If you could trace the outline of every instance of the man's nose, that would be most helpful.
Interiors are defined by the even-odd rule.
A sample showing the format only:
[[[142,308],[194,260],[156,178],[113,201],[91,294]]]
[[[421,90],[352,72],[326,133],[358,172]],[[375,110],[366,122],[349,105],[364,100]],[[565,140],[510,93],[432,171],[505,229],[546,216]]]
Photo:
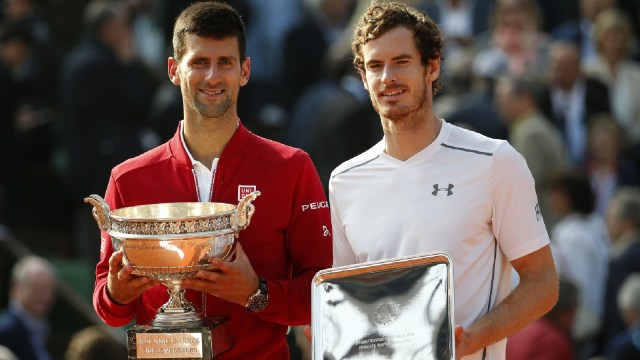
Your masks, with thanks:
[[[385,65],[382,72],[382,76],[381,79],[382,83],[387,84],[391,84],[395,82],[397,78],[396,74],[392,66],[388,65]]]
[[[210,82],[216,82],[219,78],[220,72],[219,74],[219,69],[217,68],[217,64],[213,63],[215,64],[211,64],[207,70],[206,75],[206,80]]]

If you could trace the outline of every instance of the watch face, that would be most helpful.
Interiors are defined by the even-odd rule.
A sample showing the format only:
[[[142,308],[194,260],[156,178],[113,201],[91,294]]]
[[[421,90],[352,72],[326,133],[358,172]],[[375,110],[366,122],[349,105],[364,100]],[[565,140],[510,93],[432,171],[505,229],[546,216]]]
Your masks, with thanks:
[[[260,294],[253,295],[249,301],[248,308],[248,309],[252,311],[259,311],[263,309],[267,306],[268,302],[268,298],[266,294],[264,294],[260,293]]]
[[[259,311],[263,309],[267,306],[268,302],[268,298],[267,285],[266,281],[260,279],[259,287],[256,293],[251,296],[248,300],[246,307],[248,309],[255,312]]]

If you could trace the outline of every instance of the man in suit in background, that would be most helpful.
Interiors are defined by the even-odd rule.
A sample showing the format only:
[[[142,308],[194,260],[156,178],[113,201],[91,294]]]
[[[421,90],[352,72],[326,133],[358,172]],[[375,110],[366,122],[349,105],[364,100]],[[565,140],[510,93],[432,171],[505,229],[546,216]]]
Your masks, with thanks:
[[[5,346],[19,359],[49,360],[51,357],[46,347],[46,342],[49,332],[47,317],[55,299],[56,291],[56,277],[53,269],[49,262],[43,258],[36,256],[26,256],[19,260],[12,269],[9,307],[0,317],[0,345]]]
[[[569,42],[555,42],[550,46],[549,55],[549,84],[542,92],[540,100],[540,108],[547,117],[551,119],[562,135],[565,143],[569,166],[584,166],[586,151],[586,142],[589,125],[589,119],[597,113],[610,113],[609,96],[607,86],[595,79],[586,77],[581,69],[580,53],[577,44]]]

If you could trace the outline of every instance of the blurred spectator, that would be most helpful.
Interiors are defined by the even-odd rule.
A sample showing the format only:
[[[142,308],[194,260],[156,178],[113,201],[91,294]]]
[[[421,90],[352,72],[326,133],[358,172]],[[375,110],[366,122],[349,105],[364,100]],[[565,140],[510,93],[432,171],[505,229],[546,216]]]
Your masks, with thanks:
[[[492,74],[484,74],[474,73],[472,67],[475,52],[471,50],[460,51],[457,56],[447,59],[448,83],[434,98],[434,111],[437,116],[442,117],[452,124],[475,131],[492,138],[501,139],[507,139],[507,127],[501,120],[495,104],[493,91],[495,80]]]
[[[640,323],[640,273],[636,273],[628,276],[622,285],[618,294],[617,299],[618,306],[627,329],[622,333],[613,338],[607,352],[607,356],[608,360],[635,360],[640,359]]]
[[[282,129],[288,121],[286,110],[284,106],[288,94],[283,78],[285,70],[282,65],[284,60],[284,47],[286,35],[292,27],[301,22],[304,14],[302,0],[248,0],[240,1],[236,0],[231,2],[234,6],[238,3],[246,3],[249,19],[244,21],[247,27],[247,54],[251,59],[251,81],[244,87],[239,97],[239,117],[243,119],[243,124],[256,134],[279,141],[282,136]],[[313,44],[308,43],[297,50],[301,52]]]
[[[20,359],[49,360],[50,356],[46,346],[46,342],[50,331],[47,317],[55,299],[56,276],[52,267],[46,259],[35,256],[28,256],[19,260],[12,269],[9,307],[0,318],[0,345],[4,345]]]
[[[19,359],[6,347],[2,345],[0,345],[0,360],[21,360]]]
[[[45,53],[40,50],[34,42],[33,36],[24,23],[15,23],[6,25],[0,33],[0,59],[9,71],[16,101],[15,115],[7,121],[13,121],[13,126],[16,144],[17,155],[25,172],[34,172],[41,174],[49,166],[54,146],[54,118],[55,96],[51,89],[56,87],[54,64],[50,63]],[[41,180],[40,176],[37,181]]]
[[[604,221],[594,210],[595,198],[587,177],[581,171],[562,172],[552,178],[546,194],[550,208],[559,220],[553,227],[550,233],[552,251],[558,274],[574,283],[579,290],[580,294],[575,323],[572,328],[573,337],[579,344],[580,352],[593,353],[600,328],[603,311],[610,243]]]
[[[272,80],[279,81],[283,70],[280,65],[282,60],[285,36],[291,28],[300,22],[304,16],[303,2],[299,0],[247,0],[251,16],[247,24],[247,53],[252,57],[252,81]]]
[[[540,11],[535,0],[501,0],[496,3],[492,15],[491,33],[490,43],[487,48],[479,50],[473,65],[474,73],[495,78],[504,75],[522,75],[526,72],[533,75],[543,74],[547,64],[547,57],[546,53],[548,41],[545,34],[541,30],[541,22]]]
[[[617,189],[621,186],[640,186],[640,175],[632,159],[623,151],[627,142],[623,132],[610,114],[602,114],[594,116],[590,123],[588,146],[588,162],[587,171],[596,196],[596,210],[604,217],[609,201]]]
[[[0,33],[0,40],[2,47],[1,55],[3,63],[7,66],[11,73],[13,79],[17,83],[20,97],[25,98],[22,102],[27,102],[31,107],[44,104],[49,105],[55,100],[55,96],[50,90],[46,90],[48,86],[55,86],[55,79],[56,75],[54,69],[58,65],[47,58],[49,54],[37,44],[33,34],[26,23],[22,22],[4,24]]]
[[[151,0],[126,0],[131,13],[133,40],[134,46],[141,61],[157,76],[164,79],[166,68],[166,62],[162,61],[167,57],[165,53],[165,48],[164,35],[160,26],[154,19],[154,13],[158,12],[157,6],[159,2]]]
[[[558,40],[568,42],[572,42],[579,45],[581,62],[588,66],[595,60],[597,54],[595,40],[593,24],[598,14],[603,11],[614,7],[616,0],[580,0],[579,9],[579,17],[576,19],[569,20],[559,25],[551,31],[551,36],[554,40]]]
[[[508,139],[510,143],[525,159],[535,181],[535,187],[542,213],[548,226],[552,224],[543,194],[549,182],[551,175],[560,171],[564,166],[563,144],[560,135],[550,122],[539,110],[536,103],[536,97],[539,87],[535,80],[523,77],[502,77],[497,82],[495,92],[496,103],[503,120],[507,123],[509,131]]]
[[[306,89],[321,79],[326,72],[323,69],[323,62],[328,49],[341,36],[350,17],[354,2],[350,0],[303,0],[305,15],[303,20],[288,31],[285,38],[284,45],[282,76],[287,96],[285,101],[286,110],[290,112],[299,98]]]
[[[465,104],[462,99],[470,95],[473,89],[473,79],[471,71],[471,65],[474,54],[473,50],[469,49],[459,50],[456,56],[446,59],[447,67],[443,74],[446,78],[446,86],[438,94],[434,99],[433,105],[435,114],[439,117],[449,120],[448,118],[450,114]]]
[[[0,24],[0,59],[3,85],[0,109],[5,125],[0,125],[0,132],[8,131],[0,136],[0,150],[7,159],[3,159],[3,163],[7,163],[7,176],[0,175],[0,184],[4,183],[7,188],[5,192],[7,213],[3,220],[10,226],[17,227],[24,225],[23,215],[32,210],[33,199],[43,194],[51,193],[49,184],[57,184],[55,171],[52,165],[52,154],[55,148],[55,90],[57,65],[50,55],[50,37],[48,23],[44,20],[40,7],[40,2],[32,0],[9,0],[2,3],[6,21]],[[36,186],[43,191],[32,191]]]
[[[612,112],[616,120],[621,124],[632,143],[640,143],[640,93],[636,90],[640,88],[640,65],[629,58],[631,48],[633,29],[628,17],[617,9],[610,9],[599,14],[595,21],[595,33],[598,55],[596,60],[586,71],[598,78],[609,86]]]
[[[622,284],[630,274],[640,272],[640,223],[640,190],[636,188],[620,188],[611,200],[607,212],[606,220],[612,246],[605,300],[605,306],[603,318],[603,336],[602,351],[608,347],[613,338],[625,330],[625,326],[617,304],[617,297]]]
[[[556,0],[536,0],[540,8],[543,21],[543,29],[545,33],[549,33],[561,25],[566,23],[579,17],[579,2],[583,0],[564,0],[560,1]]]
[[[164,82],[159,84],[152,101],[149,111],[149,125],[159,137],[161,141],[167,141],[172,138],[175,133],[179,123],[183,118],[184,114],[182,101],[181,90],[170,82]]]
[[[64,356],[64,360],[103,360],[126,359],[128,355],[126,345],[119,343],[97,326],[92,326],[81,330],[73,335]]]
[[[572,360],[576,358],[570,332],[574,322],[576,311],[579,301],[579,290],[573,283],[565,279],[560,278],[559,285],[559,295],[557,304],[544,316],[507,339],[506,360]]]
[[[616,0],[617,6],[622,12],[628,14],[633,25],[635,37],[636,39],[640,39],[640,1],[634,0]],[[640,50],[635,46],[634,51],[635,55],[634,58],[640,61]]]
[[[434,0],[422,5],[417,6],[425,11],[434,21],[440,25],[445,43],[445,59],[450,59],[458,54],[461,49],[469,48],[475,45],[475,38],[489,30],[489,21],[492,8],[492,2],[481,0]],[[444,63],[446,72],[446,67],[447,63]]]
[[[312,85],[300,98],[293,111],[291,125],[286,134],[285,141],[289,144],[307,151],[313,160],[326,192],[332,170],[343,161],[360,153],[382,139],[382,134],[379,124],[379,119],[372,106],[361,79],[352,64],[352,59],[335,47],[325,58],[326,78]]]
[[[91,260],[98,257],[98,243],[86,240],[98,235],[98,229],[81,199],[89,194],[102,192],[113,166],[156,144],[153,139],[146,145],[146,122],[155,84],[137,59],[133,43],[130,19],[126,6],[122,1],[109,1],[95,0],[86,7],[84,19],[86,28],[85,38],[65,60],[61,80],[60,104],[62,111],[63,139],[68,159],[66,179],[72,203],[76,205],[74,217],[74,236],[78,256]]]
[[[582,72],[578,47],[573,42],[553,42],[549,49],[549,67],[548,72],[549,84],[542,92],[539,100],[541,109],[546,116],[551,119],[562,135],[566,148],[566,153],[569,166],[582,167],[586,159],[586,151],[588,120],[596,114],[609,112],[610,108],[608,99],[609,93],[606,85],[599,81],[587,76]]]
[[[44,10],[42,6],[45,1],[39,0],[4,0],[3,5],[4,21],[8,24],[20,24],[28,29],[29,33],[37,47],[42,48],[50,48],[52,39],[50,27],[44,16]]]

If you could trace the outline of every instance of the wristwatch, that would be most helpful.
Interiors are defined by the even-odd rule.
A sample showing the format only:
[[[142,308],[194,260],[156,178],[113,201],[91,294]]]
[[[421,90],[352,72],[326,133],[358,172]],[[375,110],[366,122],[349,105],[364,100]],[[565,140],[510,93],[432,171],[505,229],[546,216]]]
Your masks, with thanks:
[[[268,304],[268,299],[267,284],[264,279],[259,279],[259,286],[257,291],[248,298],[245,308],[253,312],[257,312],[263,310]]]

